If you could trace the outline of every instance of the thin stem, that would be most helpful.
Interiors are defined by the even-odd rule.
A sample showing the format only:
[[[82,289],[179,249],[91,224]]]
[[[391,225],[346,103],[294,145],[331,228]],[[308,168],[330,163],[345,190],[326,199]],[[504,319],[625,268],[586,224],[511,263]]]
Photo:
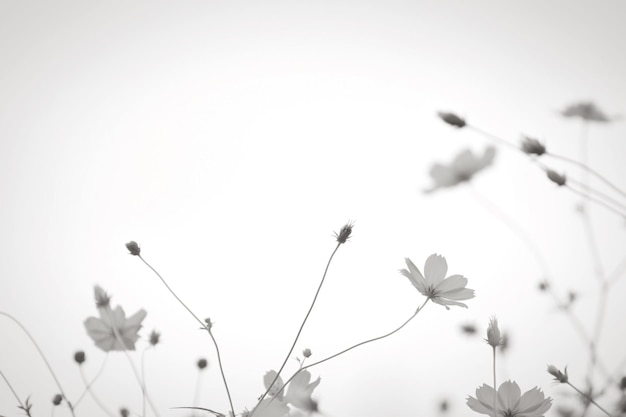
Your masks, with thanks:
[[[6,377],[2,371],[0,369],[0,376],[6,383],[12,393],[16,399],[19,405],[19,408],[26,412],[29,417],[31,416],[30,411],[30,409],[27,409]]]
[[[338,243],[337,245],[331,254],[325,268],[323,275],[312,302],[302,322],[295,338],[283,362],[275,376],[273,380],[268,386],[264,394],[259,398],[259,403],[265,398],[272,388],[280,376],[280,375],[293,351],[300,336],[306,322],[315,304],[324,282],[330,265],[333,258],[342,243]]]
[[[516,145],[498,136],[483,130],[477,127],[468,124],[465,127],[476,132],[483,136],[484,136],[491,140],[495,142],[520,151],[522,150]]]
[[[201,385],[201,380],[202,370],[199,369],[198,372],[196,383],[195,391],[193,401],[193,407],[198,407],[200,389]],[[197,415],[196,414],[194,410],[193,416]]]
[[[579,195],[586,199],[595,203],[618,215],[623,218],[626,218],[626,212],[622,212],[606,203],[580,190],[574,188],[568,184],[563,185],[574,193]],[[583,208],[583,213],[585,210]]]
[[[73,406],[67,397],[56,375],[43,352],[28,330],[15,318],[9,314],[4,312],[0,311],[0,315],[2,315],[10,319],[16,323],[23,331],[29,338],[43,360],[54,380],[60,393],[67,403],[70,410],[71,414],[75,417]]]
[[[96,375],[91,382],[88,382],[86,377],[82,365],[80,368],[80,372],[81,378],[86,386],[86,389],[76,402],[75,407],[77,407],[79,403],[82,399],[86,392],[90,392],[89,393],[94,401],[105,413],[111,417],[116,417],[115,413],[111,412],[101,401],[95,394],[91,388],[91,386],[100,375],[109,356],[108,357],[108,353],[102,364],[100,369]]]
[[[589,185],[571,178],[567,178],[567,182],[581,187],[590,195],[596,195],[599,199],[601,198],[615,207],[626,212],[626,205],[609,196],[606,194],[591,187]]]
[[[584,393],[568,381],[567,384],[588,401],[593,404],[608,416],[608,417],[612,417],[612,415],[606,410],[602,407],[592,398],[588,395]]]
[[[493,357],[493,387],[495,392],[497,393],[496,376],[496,347],[492,345]],[[493,403],[494,417],[497,416],[497,402],[496,400],[498,396],[496,395],[495,394]]]
[[[201,326],[204,329],[208,331],[217,353],[218,362],[222,379],[224,383],[224,385],[232,413],[235,414],[231,395],[229,387],[226,379],[220,354],[218,345],[211,331],[210,326],[206,323],[202,322],[191,310],[175,293],[170,287],[164,279],[141,255],[137,255],[144,263],[147,266],[152,270],[166,287],[169,291],[176,299],[191,315]]]
[[[145,354],[148,348],[147,346],[142,352],[141,359],[141,376],[142,382],[144,389],[147,389],[145,381]],[[145,415],[146,409],[146,397],[144,394],[142,401],[142,415]]]
[[[614,285],[617,281],[623,277],[624,273],[626,270],[626,257],[624,257],[620,263],[618,265],[607,277],[607,281],[608,281],[610,285]]]

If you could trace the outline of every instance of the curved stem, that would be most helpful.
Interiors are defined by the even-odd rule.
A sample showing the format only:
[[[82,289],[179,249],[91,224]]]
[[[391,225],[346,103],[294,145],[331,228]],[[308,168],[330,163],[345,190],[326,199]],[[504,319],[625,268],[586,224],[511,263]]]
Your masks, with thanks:
[[[496,377],[496,347],[492,345],[493,357],[493,387],[495,392],[497,393]],[[494,396],[493,407],[494,413],[494,417],[498,416],[497,415],[497,394]]]
[[[107,414],[111,417],[117,417],[114,413],[107,409],[106,407],[94,393],[91,387],[93,384],[99,377],[103,371],[109,356],[108,351],[96,375],[92,379],[91,381],[88,381],[85,375],[83,366],[81,364],[80,369],[80,373],[82,381],[85,385],[85,389],[81,395],[76,401],[74,405],[75,409],[79,405],[82,400],[87,392],[89,393],[96,404]]]
[[[43,360],[45,364],[53,378],[62,396],[65,400],[70,410],[71,414],[75,417],[73,406],[67,397],[56,375],[43,352],[28,330],[16,319],[8,313],[2,312],[0,310],[0,314],[10,319],[16,323],[23,331],[28,337],[36,349]]]
[[[599,409],[607,415],[608,417],[612,417],[612,415],[606,410],[602,407],[592,398],[588,395],[584,393],[568,381],[567,384],[588,401],[593,404]]]
[[[10,383],[2,371],[0,369],[0,376],[6,383],[12,393],[16,399],[19,405],[19,408],[26,412],[27,416],[31,417],[30,410],[30,408],[26,408],[25,404],[23,403]]]

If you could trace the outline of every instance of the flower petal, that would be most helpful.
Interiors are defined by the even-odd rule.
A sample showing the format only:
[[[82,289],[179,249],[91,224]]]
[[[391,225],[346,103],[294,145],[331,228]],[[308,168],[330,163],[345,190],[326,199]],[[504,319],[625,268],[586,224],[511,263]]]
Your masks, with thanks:
[[[537,416],[538,417],[542,416],[551,406],[551,398],[546,399],[543,393],[536,386],[522,395],[518,405],[518,415],[523,415],[527,417]]]
[[[498,402],[500,407],[504,410],[514,411],[516,410],[520,400],[521,391],[519,387],[516,382],[510,381],[506,381],[501,384],[498,390]]]
[[[435,287],[436,292],[441,293],[439,292],[453,291],[451,290],[461,289],[465,287],[468,282],[467,278],[460,275],[452,275],[444,280]]]
[[[401,274],[408,278],[418,291],[424,295],[426,295],[426,282],[423,276],[419,270],[409,258],[406,258],[405,261],[409,269],[408,271],[405,269],[400,270]]]
[[[463,288],[461,289],[457,289],[450,291],[439,293],[440,297],[452,300],[467,300],[475,297],[474,289]]]
[[[427,259],[425,263],[425,271],[424,273],[427,286],[435,287],[444,279],[447,272],[447,263],[444,257],[436,254],[431,254]]]
[[[277,398],[282,400],[284,396],[284,390],[281,390],[284,384],[282,379],[279,375],[278,377],[272,386],[272,390],[269,390],[268,395],[273,396],[277,396]],[[270,386],[276,377],[278,372],[271,370],[265,373],[263,380],[266,391]]]

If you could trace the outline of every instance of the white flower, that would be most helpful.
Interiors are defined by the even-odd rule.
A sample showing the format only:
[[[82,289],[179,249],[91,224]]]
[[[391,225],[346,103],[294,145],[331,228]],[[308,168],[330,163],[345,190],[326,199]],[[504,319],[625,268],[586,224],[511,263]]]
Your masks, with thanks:
[[[497,392],[490,386],[484,384],[476,390],[476,398],[470,396],[467,400],[467,405],[476,412],[494,417],[494,400],[497,400],[497,412],[499,416],[508,417],[542,417],[551,407],[552,398],[546,398],[539,388],[536,387],[521,395],[521,391],[517,383],[511,381],[507,381],[501,384]]]
[[[458,154],[450,164],[444,165],[437,163],[432,166],[430,170],[430,175],[434,183],[431,188],[424,190],[425,193],[429,193],[441,188],[451,187],[467,181],[471,180],[474,175],[480,171],[491,165],[495,157],[496,151],[493,146],[489,146],[485,150],[482,156],[477,156],[473,154],[471,150],[467,149]]]
[[[452,275],[446,278],[447,268],[447,264],[445,258],[439,255],[433,254],[426,260],[424,269],[425,277],[422,274],[410,259],[406,258],[405,260],[409,270],[405,269],[400,270],[401,274],[408,278],[421,294],[427,297],[436,303],[445,306],[448,310],[450,305],[455,305],[467,308],[467,305],[457,301],[474,298],[474,290],[466,288],[468,280],[464,277],[460,275]]]
[[[310,383],[311,375],[306,369],[298,372],[287,386],[287,392],[284,394],[282,378],[278,377],[267,394],[273,398],[267,398],[260,402],[254,413],[254,417],[285,417],[290,411],[288,404],[306,411],[316,411],[318,405],[311,397],[313,391],[320,383],[319,376],[314,382]],[[264,383],[266,390],[277,376],[276,371],[272,370],[266,373],[264,377]]]
[[[315,411],[317,406],[315,401],[311,398],[313,390],[318,386],[321,381],[322,380],[318,377],[315,381],[310,384],[311,374],[307,369],[299,372],[291,381],[288,386],[287,393],[285,396],[285,401],[300,409],[304,410]]]
[[[135,350],[135,343],[139,338],[138,332],[142,326],[141,323],[148,313],[142,309],[129,318],[125,318],[125,313],[122,307],[118,306],[112,311],[109,307],[99,308],[100,318],[90,317],[85,320],[84,324],[88,334],[99,348],[106,352],[112,351]],[[116,329],[124,345],[122,345],[115,334]]]

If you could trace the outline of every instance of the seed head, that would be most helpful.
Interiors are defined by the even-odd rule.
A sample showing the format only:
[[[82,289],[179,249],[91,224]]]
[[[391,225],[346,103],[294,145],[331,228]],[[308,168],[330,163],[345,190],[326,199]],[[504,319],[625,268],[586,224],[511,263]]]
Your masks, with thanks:
[[[546,147],[542,144],[536,139],[530,137],[524,136],[522,140],[521,146],[521,150],[527,154],[532,155],[539,155],[537,156],[543,155],[546,151]]]
[[[547,369],[548,373],[549,373],[554,376],[555,380],[560,382],[561,383],[567,383],[568,381],[567,367],[565,367],[564,371],[566,372],[562,372],[554,366],[553,365],[549,365]]]
[[[455,114],[454,113],[446,112],[438,112],[438,116],[446,123],[450,125],[458,128],[462,128],[466,125],[466,121]]]
[[[53,397],[52,402],[54,406],[56,406],[60,405],[63,399],[62,395],[61,394],[57,394]]]
[[[202,358],[197,361],[197,366],[199,370],[202,370],[206,368],[208,364],[207,360],[203,358]]]
[[[80,365],[85,362],[86,358],[84,351],[77,351],[74,355],[74,361]]]
[[[305,358],[309,358],[312,354],[311,350],[309,348],[305,348],[302,353]]]
[[[339,233],[335,232],[334,236],[336,239],[338,243],[343,244],[350,238],[354,224],[355,223],[349,222],[348,223],[344,225],[341,229]]]
[[[502,345],[503,341],[500,330],[499,330],[497,318],[495,316],[490,318],[490,319],[487,331],[487,339],[484,340],[495,349],[497,347]]]
[[[129,251],[131,255],[135,256],[139,256],[141,251],[139,246],[135,241],[131,241],[127,243],[126,242],[126,247]]]
[[[566,178],[564,174],[560,174],[550,169],[549,168],[546,172],[548,178],[559,186],[562,186],[566,184]]]

